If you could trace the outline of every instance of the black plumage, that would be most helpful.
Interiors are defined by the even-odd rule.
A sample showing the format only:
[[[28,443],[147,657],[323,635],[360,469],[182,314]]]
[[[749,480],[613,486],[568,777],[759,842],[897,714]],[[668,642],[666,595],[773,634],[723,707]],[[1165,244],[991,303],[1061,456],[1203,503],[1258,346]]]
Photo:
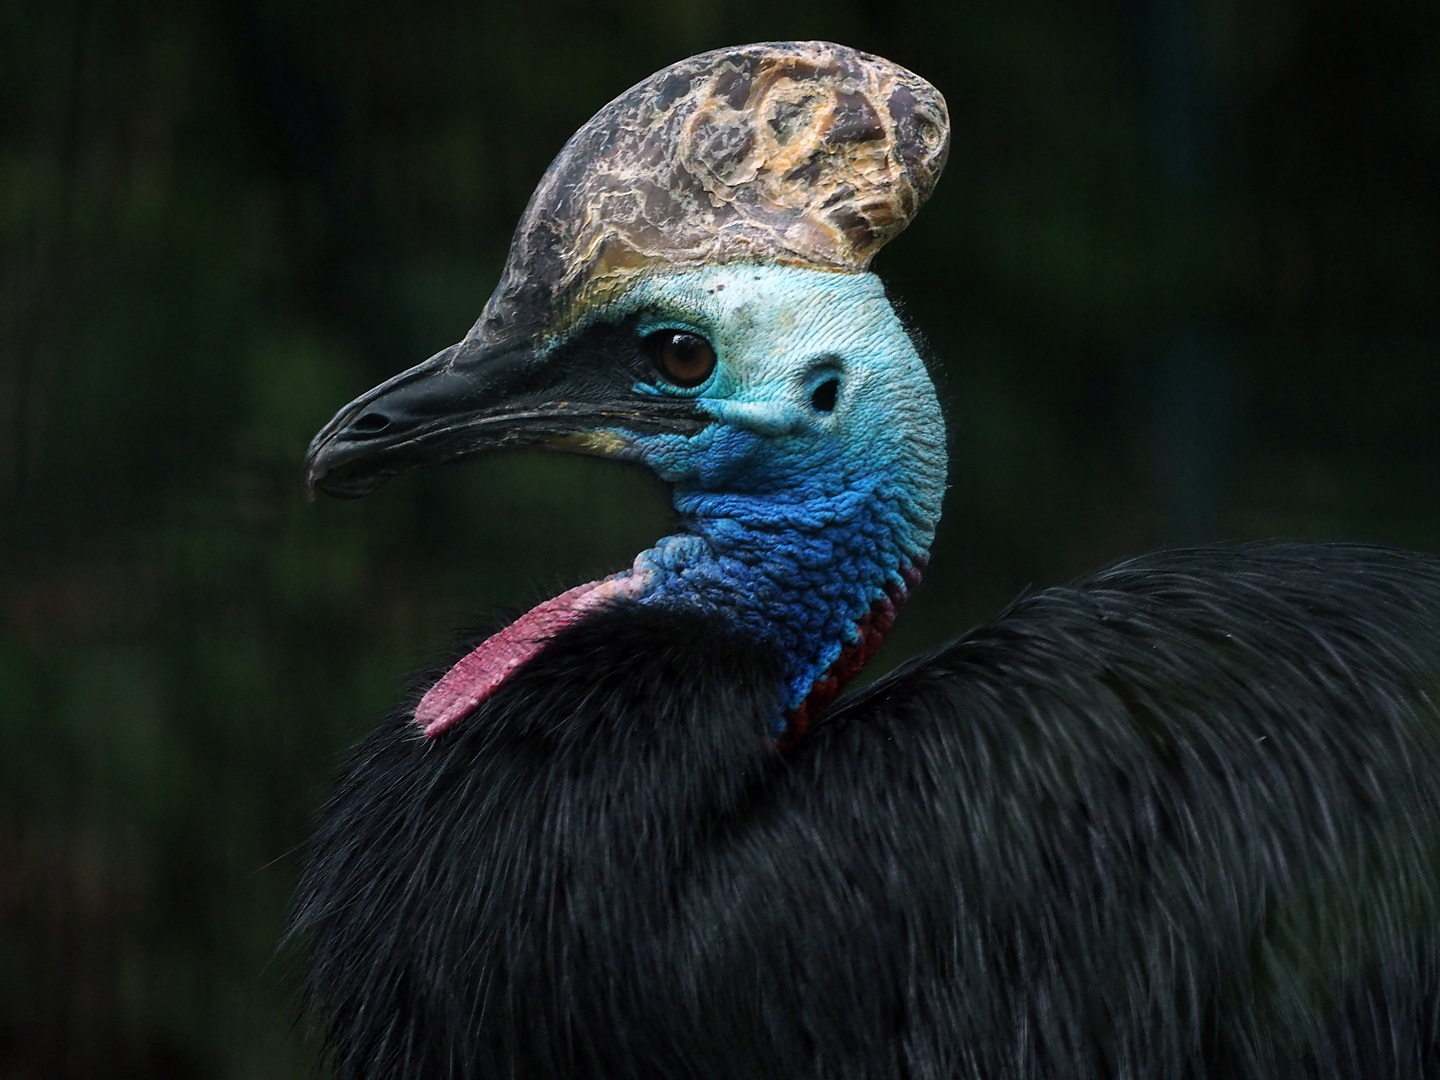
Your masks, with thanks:
[[[310,944],[310,1000],[331,1060],[342,1077],[1395,1077],[1440,1076],[1440,562],[1370,547],[1269,544],[1158,553],[1022,599],[1000,616],[831,707],[798,745],[778,751],[768,738],[777,675],[770,652],[696,616],[621,603],[564,631],[461,725],[427,741],[403,709],[358,749],[326,811],[303,877],[292,932]]]

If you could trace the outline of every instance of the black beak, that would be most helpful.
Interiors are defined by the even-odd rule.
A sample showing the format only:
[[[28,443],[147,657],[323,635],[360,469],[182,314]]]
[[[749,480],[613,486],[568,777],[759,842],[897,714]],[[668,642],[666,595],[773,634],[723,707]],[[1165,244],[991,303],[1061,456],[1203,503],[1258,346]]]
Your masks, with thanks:
[[[635,393],[637,371],[621,356],[607,362],[588,352],[539,356],[529,341],[494,345],[471,337],[379,385],[342,409],[316,436],[308,449],[304,482],[308,495],[317,489],[338,497],[359,497],[370,493],[391,477],[414,468],[505,446],[546,445],[614,455],[625,450],[625,435],[671,431],[693,435],[710,421],[688,401]]]

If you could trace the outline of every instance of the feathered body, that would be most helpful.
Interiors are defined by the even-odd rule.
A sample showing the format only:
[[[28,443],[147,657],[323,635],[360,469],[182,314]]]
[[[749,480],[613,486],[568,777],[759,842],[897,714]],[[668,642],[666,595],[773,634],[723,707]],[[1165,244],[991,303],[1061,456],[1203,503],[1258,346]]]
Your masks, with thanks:
[[[1440,1073],[1440,565],[1422,557],[1363,547],[1268,544],[1156,554],[1023,599],[1002,615],[841,703],[785,752],[769,744],[775,657],[706,618],[625,604],[565,631],[454,733],[426,742],[403,711],[360,748],[329,809],[300,897],[296,926],[313,941],[312,994],[343,1077],[1421,1077]]]

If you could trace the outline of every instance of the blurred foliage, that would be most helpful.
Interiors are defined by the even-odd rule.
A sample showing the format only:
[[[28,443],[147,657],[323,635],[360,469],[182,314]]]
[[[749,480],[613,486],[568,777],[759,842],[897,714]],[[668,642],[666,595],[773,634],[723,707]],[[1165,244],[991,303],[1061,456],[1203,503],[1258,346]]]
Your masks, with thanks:
[[[283,1077],[306,1072],[287,958],[273,955],[303,837],[340,752],[379,716],[460,625],[622,565],[667,528],[664,493],[647,478],[593,460],[506,455],[400,480],[361,504],[304,503],[297,468],[309,436],[354,393],[458,339],[480,311],[530,188],[569,133],[601,104],[666,62],[720,44],[789,37],[828,37],[884,54],[926,75],[948,95],[956,127],[950,172],[918,224],[877,263],[936,358],[953,430],[954,482],[930,574],[884,658],[887,664],[960,630],[1017,594],[1138,549],[1183,540],[1287,534],[1440,547],[1440,11],[1432,0],[1024,0],[1009,4],[644,0],[378,4],[349,0],[0,0],[0,1077]]]

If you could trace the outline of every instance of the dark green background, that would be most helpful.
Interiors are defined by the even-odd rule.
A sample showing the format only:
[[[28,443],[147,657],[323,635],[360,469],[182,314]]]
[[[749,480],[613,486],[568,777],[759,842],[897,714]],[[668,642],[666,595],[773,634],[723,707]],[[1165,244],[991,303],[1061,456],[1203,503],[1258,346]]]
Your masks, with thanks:
[[[273,956],[307,823],[342,750],[382,713],[457,627],[622,565],[667,527],[664,496],[648,479],[602,462],[530,454],[495,457],[400,480],[362,503],[303,502],[298,465],[310,434],[362,388],[460,338],[481,309],[528,191],[568,134],[606,100],[667,62],[723,43],[820,36],[879,52],[929,77],[948,97],[956,128],[951,163],[930,208],[876,263],[938,359],[953,435],[952,487],[928,578],[882,659],[887,665],[984,617],[1028,585],[1043,586],[1125,553],[1183,540],[1281,535],[1375,540],[1440,550],[1440,6],[1433,0],[1053,0],[788,3],[773,0],[383,4],[204,0],[0,0],[0,1077],[286,1077],[306,1071],[286,958]]]

